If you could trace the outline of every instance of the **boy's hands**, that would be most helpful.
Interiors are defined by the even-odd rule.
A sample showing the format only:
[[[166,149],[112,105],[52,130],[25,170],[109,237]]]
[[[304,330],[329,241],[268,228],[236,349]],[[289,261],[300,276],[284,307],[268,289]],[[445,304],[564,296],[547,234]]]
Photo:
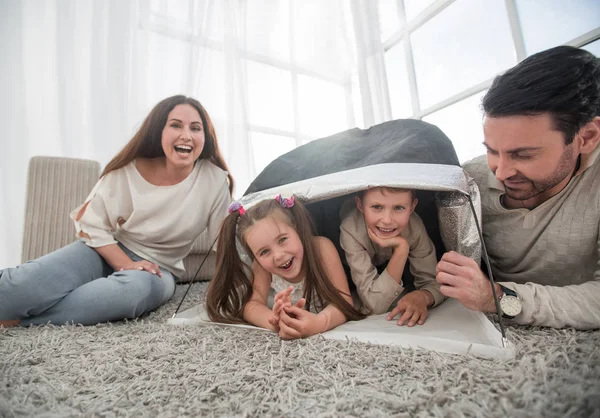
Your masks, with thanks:
[[[378,236],[369,228],[367,228],[368,235],[370,240],[382,248],[393,248],[394,252],[398,251],[405,252],[408,256],[409,250],[409,246],[408,242],[405,238],[400,235],[390,238],[385,239]]]
[[[416,324],[422,325],[426,320],[428,307],[434,303],[433,295],[428,290],[416,290],[409,293],[399,300],[396,307],[391,311],[387,317],[388,321],[393,319],[397,314],[402,314],[397,323],[400,326],[407,324],[410,328]]]

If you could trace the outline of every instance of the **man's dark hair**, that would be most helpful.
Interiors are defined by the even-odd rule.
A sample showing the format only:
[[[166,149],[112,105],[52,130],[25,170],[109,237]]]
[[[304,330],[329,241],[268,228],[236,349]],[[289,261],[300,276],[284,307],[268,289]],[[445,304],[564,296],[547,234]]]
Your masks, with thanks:
[[[571,143],[579,130],[596,116],[600,116],[600,59],[585,50],[567,46],[559,46],[530,56],[503,74],[496,77],[491,87],[483,99],[482,106],[486,115],[490,117],[499,117],[523,115],[532,116],[549,113],[552,118],[556,130],[563,133],[567,145]]]

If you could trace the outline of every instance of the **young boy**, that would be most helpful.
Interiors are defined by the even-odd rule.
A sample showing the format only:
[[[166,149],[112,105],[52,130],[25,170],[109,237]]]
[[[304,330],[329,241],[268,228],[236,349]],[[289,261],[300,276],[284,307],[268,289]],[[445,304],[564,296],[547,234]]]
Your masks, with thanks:
[[[344,216],[340,228],[340,243],[345,252],[351,275],[361,301],[372,314],[385,313],[397,299],[397,303],[386,319],[391,320],[398,314],[402,314],[397,324],[412,326],[425,323],[428,308],[438,305],[444,300],[436,280],[436,268],[437,262],[434,245],[429,237],[421,219],[414,211],[418,201],[414,192],[410,190],[381,187],[376,187],[365,191],[355,197],[356,207]],[[402,274],[408,260],[416,290],[405,295],[398,301],[403,289]],[[382,272],[378,274],[377,266],[382,266],[387,260],[388,264]]]

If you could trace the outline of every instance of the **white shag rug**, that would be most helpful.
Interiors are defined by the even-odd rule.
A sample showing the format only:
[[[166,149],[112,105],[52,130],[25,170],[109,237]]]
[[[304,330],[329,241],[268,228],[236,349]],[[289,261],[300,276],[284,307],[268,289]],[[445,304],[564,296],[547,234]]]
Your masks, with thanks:
[[[179,285],[175,297],[158,311],[138,320],[87,327],[77,326],[16,328],[0,329],[0,417],[149,417],[216,416],[239,417],[269,416],[420,417],[600,417],[600,331],[555,330],[537,327],[508,327],[508,335],[516,347],[516,357],[508,361],[346,341],[334,341],[321,338],[283,342],[275,334],[234,328],[195,325],[177,326],[167,324],[186,288]],[[182,310],[198,304],[206,289],[206,283],[193,285]]]

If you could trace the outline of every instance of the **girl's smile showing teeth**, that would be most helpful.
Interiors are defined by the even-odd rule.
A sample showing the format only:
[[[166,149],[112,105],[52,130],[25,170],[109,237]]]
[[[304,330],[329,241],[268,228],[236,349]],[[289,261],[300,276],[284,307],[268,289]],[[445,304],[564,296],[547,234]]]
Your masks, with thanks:
[[[292,257],[284,264],[278,267],[282,268],[280,269],[288,270],[291,266],[293,261],[293,257]]]
[[[395,228],[388,228],[376,227],[379,231],[386,234],[394,232],[397,229]]]
[[[246,240],[251,253],[257,261],[267,273],[278,276],[292,283],[297,283],[303,279],[303,272],[304,250],[302,243],[296,231],[283,220],[279,219],[279,213],[276,217],[272,216],[263,218],[257,221],[248,230]],[[288,216],[285,213],[280,216]]]

